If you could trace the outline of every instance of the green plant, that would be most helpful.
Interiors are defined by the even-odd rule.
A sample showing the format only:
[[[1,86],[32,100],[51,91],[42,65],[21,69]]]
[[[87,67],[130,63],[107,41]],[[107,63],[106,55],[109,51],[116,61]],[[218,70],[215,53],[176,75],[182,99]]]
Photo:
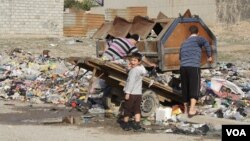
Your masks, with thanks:
[[[75,6],[76,2],[75,0],[64,0],[64,8],[71,8]]]
[[[93,4],[92,0],[83,0],[82,4],[80,5],[82,5],[81,9],[88,11],[90,10],[93,5]]]
[[[84,0],[81,2],[80,2],[76,0],[64,0],[64,8],[74,8],[81,9],[87,11],[89,11],[93,5],[93,1],[91,0]]]

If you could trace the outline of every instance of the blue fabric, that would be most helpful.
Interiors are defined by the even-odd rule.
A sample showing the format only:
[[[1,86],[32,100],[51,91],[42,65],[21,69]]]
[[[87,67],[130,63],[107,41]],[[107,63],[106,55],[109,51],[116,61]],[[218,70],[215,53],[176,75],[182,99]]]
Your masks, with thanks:
[[[182,43],[180,50],[180,56],[181,66],[184,67],[200,67],[201,57],[202,46],[203,47],[205,47],[207,54],[208,57],[212,56],[211,55],[211,49],[209,44],[207,40],[200,36],[190,36],[189,38]]]

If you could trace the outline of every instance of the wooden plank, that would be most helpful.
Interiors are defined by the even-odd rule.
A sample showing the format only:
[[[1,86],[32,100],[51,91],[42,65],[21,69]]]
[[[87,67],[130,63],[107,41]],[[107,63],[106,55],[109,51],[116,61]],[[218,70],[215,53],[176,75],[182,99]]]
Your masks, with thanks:
[[[156,23],[152,20],[150,20],[144,17],[140,16],[136,16],[133,20],[133,23],[131,28],[129,32],[129,33],[133,34],[136,33],[140,35],[141,39],[146,39],[149,34],[153,28],[155,24]]]
[[[96,76],[96,71],[97,71],[95,67],[92,72],[92,76],[89,82],[88,91],[86,95],[86,99],[85,97],[84,101],[86,104],[88,100],[88,98],[90,94],[91,89],[94,82],[95,74]]]
[[[164,53],[167,54],[174,54],[179,53],[180,48],[178,47],[171,47],[167,48],[164,48]]]
[[[109,31],[108,30],[108,34],[114,37],[125,37],[127,36],[129,31],[131,27],[131,23],[126,20],[126,19],[116,16],[114,20],[113,25]]]
[[[97,31],[93,36],[93,38],[99,39],[103,39],[106,38],[108,32],[111,28],[112,27],[112,23],[110,22],[106,23],[103,23],[99,28]]]
[[[64,31],[64,34],[71,35],[69,34],[76,35],[76,34],[79,35],[83,35],[87,32],[85,31]]]
[[[88,26],[86,25],[73,25],[71,26],[64,26],[64,29],[79,28],[86,28]]]
[[[94,66],[96,66],[100,67],[103,72],[110,74],[110,79],[118,81],[117,85],[123,85],[127,76],[127,71],[126,73],[125,69],[120,66],[117,65],[110,62],[102,61],[101,59],[97,58],[95,58],[87,57],[83,63],[92,64],[94,68]],[[181,102],[182,100],[180,93],[180,91],[177,91],[168,86],[167,86],[155,81],[151,87],[149,88],[155,91],[159,95],[163,97],[161,97],[162,101],[164,99],[162,98],[170,100],[169,99],[176,101]],[[152,79],[145,77],[143,79],[143,83],[144,87],[146,87],[150,84]],[[107,81],[109,81],[108,79]]]
[[[70,30],[68,31],[73,30],[84,30],[86,28],[84,27],[64,27],[63,30]]]

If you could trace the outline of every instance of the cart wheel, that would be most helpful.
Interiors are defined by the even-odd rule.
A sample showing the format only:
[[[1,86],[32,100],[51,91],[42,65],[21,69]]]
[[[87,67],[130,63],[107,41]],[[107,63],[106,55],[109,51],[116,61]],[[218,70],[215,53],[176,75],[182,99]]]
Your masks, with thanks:
[[[150,91],[152,90],[148,90],[144,92],[142,96],[141,111],[142,117],[146,117],[150,116],[154,113],[156,109],[159,105],[159,100],[155,93],[156,92]]]
[[[104,93],[103,97],[102,101],[103,99],[104,108],[106,109],[110,109],[112,107],[111,96],[112,98],[111,91],[112,87],[108,86],[104,89]]]
[[[103,97],[103,102],[105,110],[106,109],[111,109],[112,107],[111,97]]]

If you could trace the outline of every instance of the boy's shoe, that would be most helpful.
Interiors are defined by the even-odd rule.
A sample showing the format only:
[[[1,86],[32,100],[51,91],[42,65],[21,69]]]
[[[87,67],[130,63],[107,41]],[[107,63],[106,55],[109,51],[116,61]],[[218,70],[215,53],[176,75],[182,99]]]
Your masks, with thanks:
[[[141,127],[142,126],[138,123],[135,123],[134,127],[134,131],[137,132],[144,132],[145,130],[145,128]]]
[[[130,125],[128,124],[130,123],[125,123],[123,129],[125,131],[130,131],[132,129]]]

